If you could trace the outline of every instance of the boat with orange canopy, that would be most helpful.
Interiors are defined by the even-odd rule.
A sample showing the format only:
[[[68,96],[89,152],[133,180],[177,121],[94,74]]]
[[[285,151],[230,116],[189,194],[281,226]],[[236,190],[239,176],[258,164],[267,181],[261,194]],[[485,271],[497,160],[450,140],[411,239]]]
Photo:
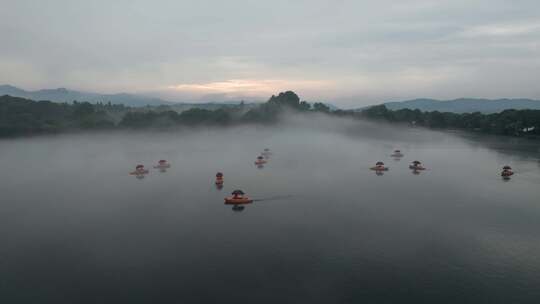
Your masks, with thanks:
[[[231,196],[225,198],[225,204],[234,205],[238,205],[249,204],[253,202],[253,200],[246,196],[245,197],[245,193],[241,190],[237,190],[233,191]]]

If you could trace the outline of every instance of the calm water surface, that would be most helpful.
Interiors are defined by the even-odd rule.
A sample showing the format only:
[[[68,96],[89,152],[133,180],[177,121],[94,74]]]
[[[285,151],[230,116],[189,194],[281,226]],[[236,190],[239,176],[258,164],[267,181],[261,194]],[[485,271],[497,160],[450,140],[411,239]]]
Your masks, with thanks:
[[[293,121],[276,128],[247,127],[234,129],[152,133],[83,134],[0,141],[1,192],[0,217],[0,303],[403,303],[540,303],[540,144],[528,141],[382,127],[361,123],[323,121],[317,122]],[[223,198],[238,187],[259,201],[238,212],[223,204]],[[127,174],[136,164],[155,165],[159,159],[168,159],[173,167],[163,174],[154,169],[141,181]],[[252,162],[265,146],[274,152],[265,169],[257,169]],[[511,164],[517,174],[508,182],[499,178],[500,166]],[[415,176],[408,168],[408,162],[418,159],[430,169]],[[381,159],[391,168],[380,177],[368,168]],[[225,172],[225,189],[217,190],[212,180],[217,171]],[[399,162],[389,157],[393,149],[401,149],[405,155]]]

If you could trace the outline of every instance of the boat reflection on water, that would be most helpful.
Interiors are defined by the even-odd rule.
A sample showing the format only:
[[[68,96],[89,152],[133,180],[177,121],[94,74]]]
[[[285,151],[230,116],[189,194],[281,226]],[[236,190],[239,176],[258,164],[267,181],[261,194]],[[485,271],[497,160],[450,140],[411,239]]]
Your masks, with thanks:
[[[232,208],[232,210],[236,212],[240,212],[244,211],[245,207],[246,206],[238,205],[234,205]]]
[[[413,175],[420,175],[422,171],[420,170],[413,169],[412,171],[411,171]]]
[[[375,171],[375,174],[378,176],[383,176],[384,175],[384,171]]]
[[[391,154],[391,157],[393,157],[394,161],[400,161],[401,159],[404,155],[400,150],[394,150],[393,154]]]

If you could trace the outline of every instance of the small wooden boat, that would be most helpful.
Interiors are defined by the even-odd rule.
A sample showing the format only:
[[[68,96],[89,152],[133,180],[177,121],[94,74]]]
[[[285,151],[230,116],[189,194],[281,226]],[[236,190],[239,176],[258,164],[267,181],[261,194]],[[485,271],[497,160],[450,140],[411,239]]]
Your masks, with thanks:
[[[165,160],[161,160],[159,161],[157,166],[154,166],[154,168],[159,169],[166,169],[171,167],[171,165]]]
[[[234,205],[240,205],[249,204],[253,202],[253,200],[246,196],[244,196],[244,192],[241,190],[236,190],[232,192],[232,196],[228,197],[225,198],[225,204]]]
[[[409,166],[410,169],[418,171],[425,170],[426,168],[422,166],[421,162],[416,160],[412,162]]]
[[[513,172],[511,167],[507,165],[505,165],[502,169],[504,170],[501,172],[501,176],[505,179],[509,179],[513,174],[514,176],[514,172]]]
[[[223,173],[219,172],[216,175],[216,179],[215,184],[218,185],[223,185],[224,181],[224,177]]]
[[[370,168],[370,170],[377,171],[387,171],[390,169],[387,167],[385,167],[384,163],[379,161],[380,162],[377,162],[375,166]]]
[[[263,165],[267,163],[267,162],[264,158],[263,156],[259,156],[255,162],[255,165]]]
[[[137,165],[135,169],[136,170],[129,173],[131,175],[135,175],[139,176],[140,175],[144,175],[149,173],[149,170],[145,169],[143,165]]]
[[[402,154],[400,150],[395,150],[393,154],[391,154],[392,157],[399,158],[404,156],[403,153]]]

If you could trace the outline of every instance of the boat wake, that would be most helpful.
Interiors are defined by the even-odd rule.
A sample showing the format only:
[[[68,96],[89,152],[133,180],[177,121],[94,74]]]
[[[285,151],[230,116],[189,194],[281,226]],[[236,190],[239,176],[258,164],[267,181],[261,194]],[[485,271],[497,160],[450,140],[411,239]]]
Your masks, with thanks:
[[[293,197],[292,195],[284,195],[280,196],[276,196],[270,197],[265,198],[253,199],[254,202],[268,201],[281,200]]]

